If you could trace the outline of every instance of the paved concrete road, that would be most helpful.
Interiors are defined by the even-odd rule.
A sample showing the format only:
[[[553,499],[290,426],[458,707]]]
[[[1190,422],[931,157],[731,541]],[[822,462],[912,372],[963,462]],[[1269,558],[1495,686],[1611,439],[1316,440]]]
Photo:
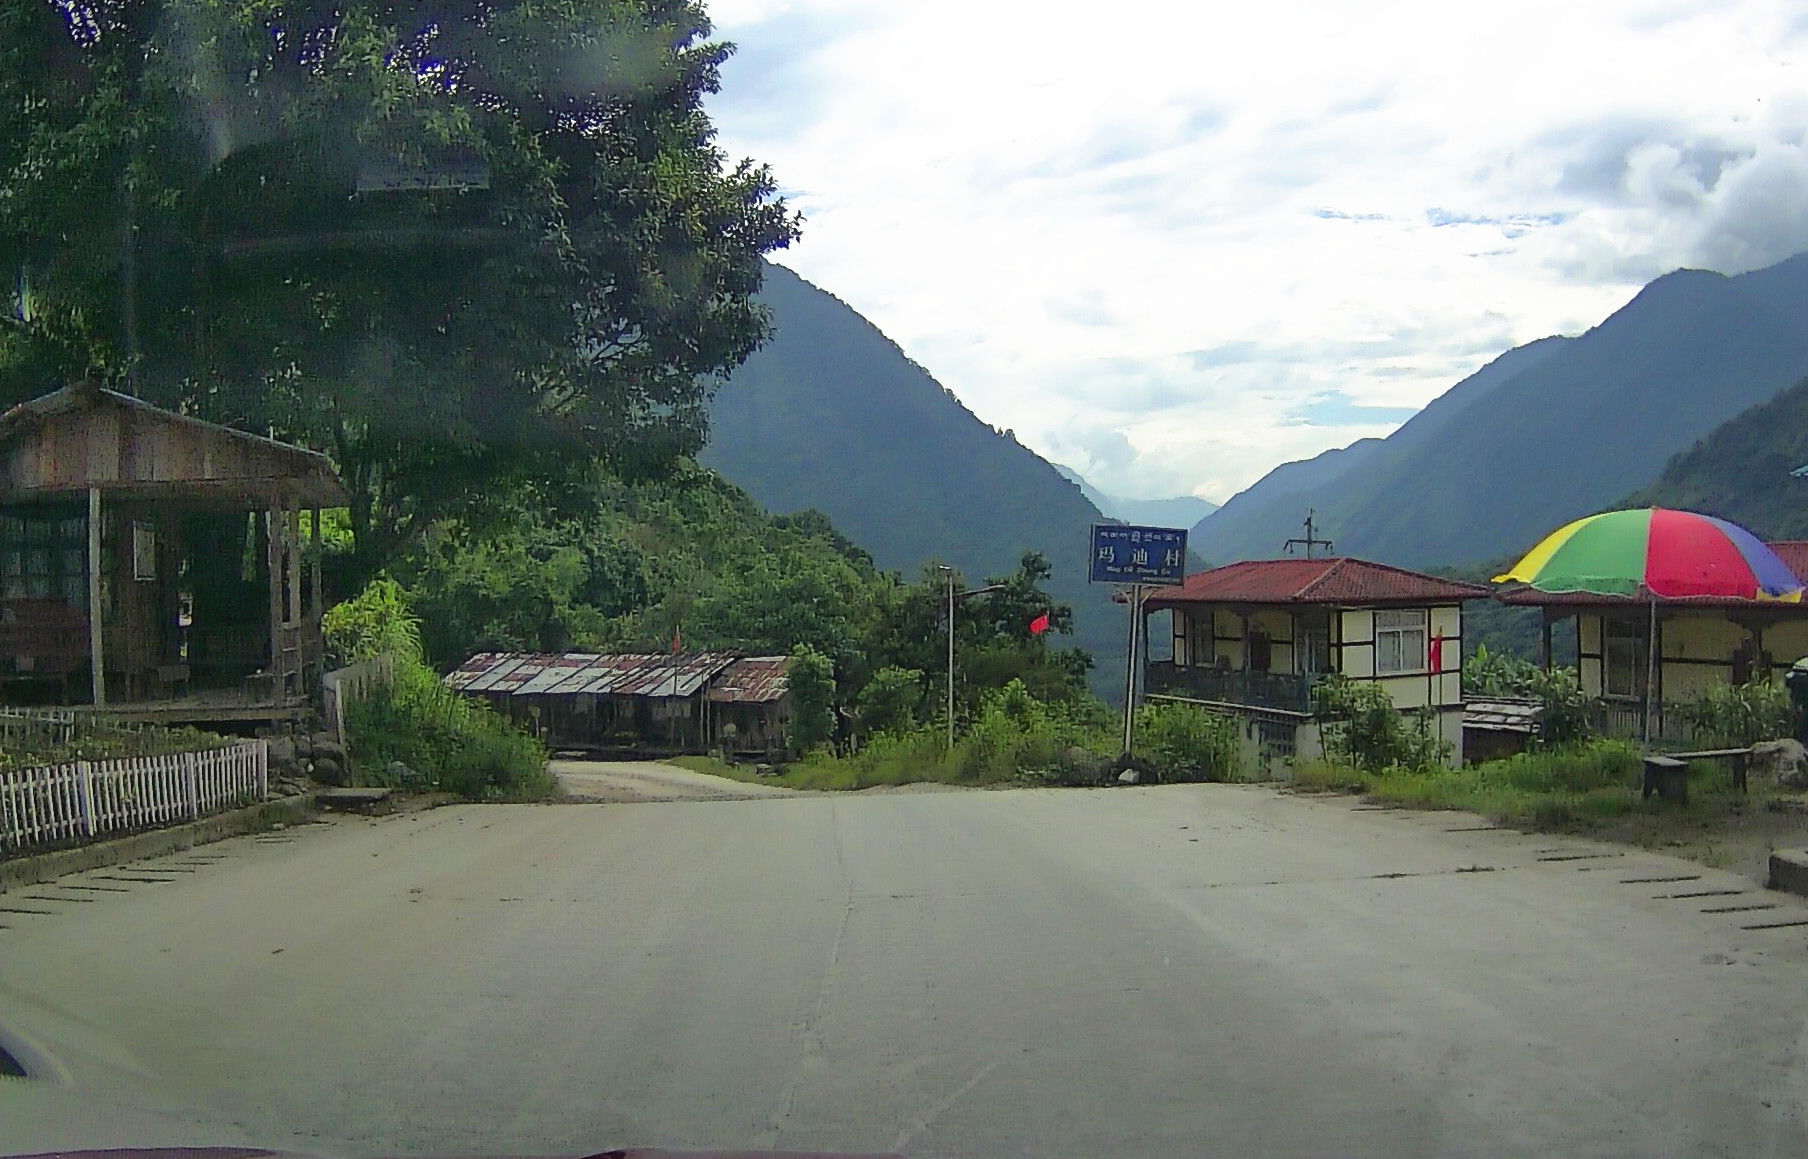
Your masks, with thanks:
[[[617,1145],[893,1148],[921,1156],[1353,1155],[1790,1156],[1808,1153],[1808,924],[1808,906],[1734,877],[1660,857],[1484,828],[1459,816],[1393,814],[1251,788],[1202,786],[585,806],[463,807],[301,828],[3,896],[0,935],[0,1022],[63,1048],[70,1098],[128,1090],[193,1142],[237,1137],[336,1153],[577,1153]],[[0,1150],[29,1147],[49,1112],[0,1081]]]
[[[674,765],[649,761],[626,762],[555,760],[549,766],[568,795],[580,801],[613,803],[691,800],[741,800],[794,795],[794,791],[774,785],[738,782],[698,773]]]

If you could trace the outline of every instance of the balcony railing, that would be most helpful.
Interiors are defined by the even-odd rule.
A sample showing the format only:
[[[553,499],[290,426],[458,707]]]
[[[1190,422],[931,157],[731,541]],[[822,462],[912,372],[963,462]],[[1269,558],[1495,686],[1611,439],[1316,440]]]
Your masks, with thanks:
[[[1295,674],[1178,666],[1170,662],[1153,662],[1146,667],[1145,690],[1148,694],[1177,696],[1193,699],[1299,713],[1312,712],[1311,687],[1316,677]]]

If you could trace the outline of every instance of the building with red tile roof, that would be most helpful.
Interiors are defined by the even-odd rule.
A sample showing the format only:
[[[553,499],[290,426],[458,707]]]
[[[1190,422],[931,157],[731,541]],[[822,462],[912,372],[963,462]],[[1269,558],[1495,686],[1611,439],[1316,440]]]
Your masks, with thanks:
[[[1191,702],[1243,720],[1248,758],[1265,763],[1295,757],[1308,760],[1321,752],[1311,701],[1312,686],[1329,672],[1382,685],[1402,711],[1431,708],[1441,736],[1450,743],[1453,762],[1461,759],[1463,704],[1461,681],[1463,601],[1488,598],[1490,591],[1478,586],[1354,558],[1334,557],[1243,561],[1191,575],[1180,585],[1157,589],[1146,596],[1145,611],[1171,613],[1173,658],[1145,666],[1146,694],[1150,699]]]

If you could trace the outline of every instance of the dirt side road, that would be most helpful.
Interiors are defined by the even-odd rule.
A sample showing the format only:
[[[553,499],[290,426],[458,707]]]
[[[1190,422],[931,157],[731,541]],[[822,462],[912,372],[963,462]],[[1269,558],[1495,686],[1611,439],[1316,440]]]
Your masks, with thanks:
[[[743,800],[796,795],[796,791],[781,787],[737,782],[654,761],[615,762],[574,760],[555,760],[548,764],[567,796],[576,801],[622,803],[640,801]]]
[[[0,1026],[51,1048],[70,1085],[0,1080],[0,1152],[73,1145],[243,1141],[328,1154],[579,1154],[622,1145],[898,1150],[921,1156],[1774,1156],[1808,1154],[1808,905],[1727,873],[1637,850],[1489,828],[1461,815],[1377,813],[1345,799],[1299,799],[1257,786],[1171,786],[1144,789],[831,796],[590,806],[465,806],[291,829],[5,895],[0,932]],[[154,1115],[163,1134],[102,1109],[124,1099]]]

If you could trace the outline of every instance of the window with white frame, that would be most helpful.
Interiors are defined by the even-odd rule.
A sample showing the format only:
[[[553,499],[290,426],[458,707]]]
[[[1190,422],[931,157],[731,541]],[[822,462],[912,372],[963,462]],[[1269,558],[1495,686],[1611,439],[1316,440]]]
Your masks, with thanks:
[[[1375,671],[1378,676],[1383,676],[1424,672],[1426,668],[1428,632],[1427,627],[1427,611],[1423,609],[1379,610],[1374,613],[1375,635]]]

